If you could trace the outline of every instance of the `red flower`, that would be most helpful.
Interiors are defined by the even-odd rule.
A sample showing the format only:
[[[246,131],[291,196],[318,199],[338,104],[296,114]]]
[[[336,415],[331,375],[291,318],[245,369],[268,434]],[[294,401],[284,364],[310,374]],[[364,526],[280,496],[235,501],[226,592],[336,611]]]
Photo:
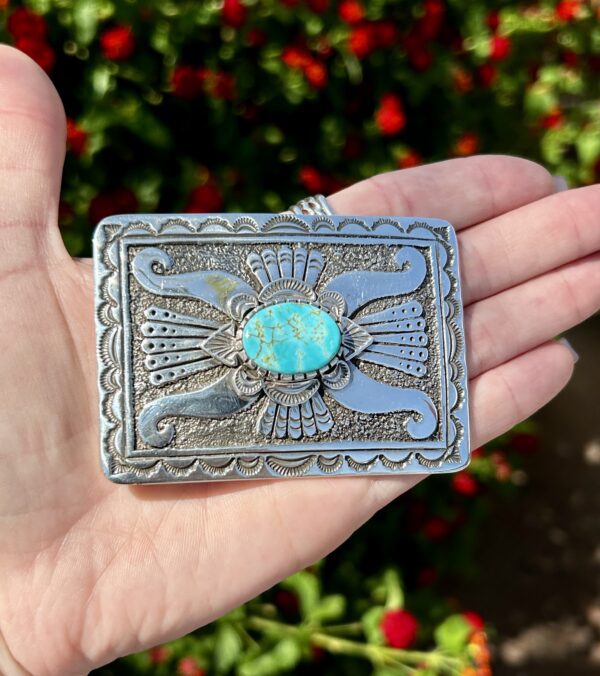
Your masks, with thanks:
[[[303,166],[299,171],[299,180],[304,189],[309,193],[320,193],[324,191],[325,182],[326,180],[316,168],[312,166]]]
[[[106,59],[114,61],[120,61],[128,59],[133,53],[135,49],[135,40],[131,26],[125,25],[120,25],[106,29],[100,34],[100,44],[103,55]]]
[[[498,10],[491,10],[487,15],[486,19],[486,23],[489,28],[494,32],[498,29],[500,22],[499,14]]]
[[[274,602],[279,611],[285,615],[289,616],[292,615],[296,615],[299,611],[299,600],[297,595],[292,591],[285,589],[278,589],[275,595]]]
[[[210,181],[195,188],[190,192],[185,210],[186,212],[199,213],[203,213],[218,212],[222,210],[223,206],[223,199],[220,190],[214,182]]]
[[[389,48],[395,44],[397,37],[397,29],[395,23],[390,20],[379,20],[371,24],[377,46],[384,48]]]
[[[561,126],[564,120],[563,113],[558,109],[552,111],[548,114],[544,116],[540,119],[539,123],[542,128],[549,129],[555,128]]]
[[[416,150],[408,149],[405,153],[404,152],[398,161],[398,166],[403,169],[410,168],[417,166],[422,164],[423,159],[420,154]]]
[[[225,100],[233,100],[235,96],[235,79],[232,74],[220,71],[216,73],[212,81],[212,86],[209,91],[215,98]]]
[[[359,23],[365,17],[365,11],[362,3],[357,0],[342,0],[338,7],[338,15],[344,22],[352,24]]]
[[[567,22],[571,21],[577,17],[581,4],[580,0],[560,0],[555,8],[555,15],[558,20]]]
[[[469,91],[473,88],[473,78],[471,74],[466,70],[462,68],[458,67],[453,71],[452,75],[452,79],[454,86],[457,91],[461,93],[465,93]]]
[[[430,49],[424,42],[421,36],[417,32],[413,32],[408,35],[405,41],[405,47],[408,59],[413,68],[419,71],[427,70],[431,66],[433,59]]]
[[[497,75],[497,68],[492,64],[488,63],[484,63],[478,67],[477,72],[477,78],[480,85],[484,87],[488,87],[492,85],[496,79]]]
[[[365,23],[354,26],[349,35],[347,44],[349,50],[357,56],[357,58],[362,59],[370,55],[376,47],[377,43],[376,39],[377,35],[372,24]]]
[[[462,495],[469,496],[473,496],[477,494],[479,490],[479,484],[473,476],[467,470],[454,475],[451,483],[454,491]]]
[[[161,645],[153,647],[149,651],[149,655],[151,663],[156,665],[161,664],[167,661],[169,657],[170,652],[167,646]]]
[[[490,59],[497,61],[504,60],[509,55],[511,48],[511,43],[509,37],[495,35],[490,40]]]
[[[224,0],[221,12],[221,19],[225,25],[235,28],[239,28],[245,23],[247,16],[247,8],[238,0]]]
[[[440,0],[425,0],[424,7],[424,16],[417,22],[416,29],[417,34],[424,40],[429,41],[434,40],[438,35],[443,25],[445,10],[444,3]]]
[[[578,65],[579,61],[579,56],[576,52],[569,50],[565,50],[567,51],[562,52],[561,57],[562,62],[570,67],[574,67]]]
[[[500,481],[506,481],[510,479],[512,472],[511,466],[503,452],[499,451],[494,451],[490,457],[495,467],[496,478]]]
[[[132,190],[126,187],[122,186],[106,192],[100,193],[91,200],[88,211],[89,218],[92,223],[97,223],[103,219],[111,215],[121,213],[133,213],[137,211],[138,205],[138,201]]]
[[[309,51],[303,48],[293,46],[285,47],[282,53],[282,60],[289,68],[306,68],[312,61],[312,57]]]
[[[424,587],[431,586],[436,580],[438,576],[437,570],[433,566],[422,568],[419,572],[417,576],[417,582],[419,586]]]
[[[510,441],[510,447],[513,449],[523,453],[530,453],[538,450],[540,445],[540,439],[536,435],[525,432],[520,432],[514,434]]]
[[[430,517],[423,526],[423,534],[429,539],[433,541],[440,541],[445,539],[450,534],[450,526],[448,522],[440,517]]]
[[[6,26],[7,30],[15,39],[20,38],[32,38],[42,42],[47,33],[47,27],[46,20],[41,16],[24,7],[18,7],[9,16]]]
[[[203,80],[200,71],[188,65],[180,65],[175,67],[171,75],[170,83],[174,96],[185,99],[193,99],[199,96],[203,90]]]
[[[72,119],[67,117],[67,145],[70,150],[75,156],[79,156],[85,152],[87,146],[88,134]]]
[[[381,97],[380,101],[380,105],[375,115],[375,121],[381,133],[386,136],[395,135],[403,129],[406,123],[406,119],[400,98],[397,95],[389,93]]]
[[[246,35],[246,41],[249,46],[254,47],[262,47],[267,41],[268,37],[266,33],[262,30],[258,28],[250,28]]]
[[[312,87],[316,89],[321,89],[327,85],[327,71],[325,66],[321,61],[314,60],[304,68],[304,73],[307,80]]]
[[[485,622],[483,618],[477,613],[473,611],[466,611],[462,613],[462,617],[471,625],[474,631],[483,631],[485,628]]]
[[[307,4],[310,10],[317,14],[323,14],[328,8],[329,4],[329,0],[307,0]]]
[[[180,659],[177,665],[177,676],[204,676],[205,672],[201,669],[196,660],[192,657],[185,657]]]
[[[412,646],[416,639],[419,627],[416,617],[406,610],[392,610],[384,613],[380,624],[380,628],[387,644],[392,647],[400,649],[406,649]]]
[[[454,146],[454,153],[459,156],[468,156],[477,152],[479,148],[479,140],[477,135],[473,132],[466,132],[457,140]]]
[[[27,55],[38,64],[41,68],[47,72],[51,71],[55,63],[56,58],[54,50],[46,43],[36,38],[26,37],[20,37],[15,40],[15,47]]]

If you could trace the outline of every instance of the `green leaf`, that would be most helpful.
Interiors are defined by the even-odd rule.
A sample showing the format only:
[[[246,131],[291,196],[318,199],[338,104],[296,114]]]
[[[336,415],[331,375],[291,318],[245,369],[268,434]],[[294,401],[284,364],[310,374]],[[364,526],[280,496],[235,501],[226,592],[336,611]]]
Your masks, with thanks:
[[[472,627],[466,619],[460,615],[452,615],[436,628],[434,635],[436,642],[440,648],[454,654],[460,653],[464,650],[473,631]]]
[[[289,637],[282,640],[271,650],[239,666],[236,673],[240,676],[269,676],[279,674],[284,671],[293,669],[300,661],[302,657],[302,651],[298,642],[292,638]]]
[[[215,669],[219,672],[228,672],[237,662],[243,648],[243,643],[239,634],[231,624],[227,623],[223,623],[219,625],[216,634],[216,641],[214,653],[214,663]]]
[[[404,595],[400,578],[398,571],[395,569],[387,569],[384,574],[383,579],[387,594],[386,609],[391,610],[401,609],[404,605]]]
[[[301,613],[303,617],[308,617],[318,605],[320,598],[320,584],[318,578],[313,574],[307,571],[301,571],[284,580],[281,584],[282,587],[295,592],[298,597]]]
[[[364,633],[369,643],[377,645],[381,645],[384,643],[384,639],[380,629],[381,622],[385,609],[381,606],[373,606],[362,616],[361,621]]]
[[[344,596],[339,594],[325,596],[321,601],[309,614],[308,619],[312,622],[321,622],[325,623],[334,621],[340,619],[344,614],[346,606],[346,600]]]
[[[75,30],[75,38],[80,45],[87,46],[92,42],[97,32],[98,22],[105,4],[99,0],[74,0],[72,11],[72,18]]]
[[[580,133],[575,142],[579,159],[582,164],[589,166],[594,164],[600,156],[600,134],[598,128],[594,127],[589,127]]]

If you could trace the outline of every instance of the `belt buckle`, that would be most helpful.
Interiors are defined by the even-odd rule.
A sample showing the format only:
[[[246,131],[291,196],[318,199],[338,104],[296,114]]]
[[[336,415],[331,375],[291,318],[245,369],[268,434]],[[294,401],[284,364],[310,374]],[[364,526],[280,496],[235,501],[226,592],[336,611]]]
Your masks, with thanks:
[[[94,241],[96,315],[99,373],[101,462],[107,478],[120,483],[132,483],[447,472],[463,469],[469,462],[467,377],[457,244],[453,226],[439,219],[333,215],[321,195],[303,201],[283,214],[125,215],[109,217],[97,226]]]

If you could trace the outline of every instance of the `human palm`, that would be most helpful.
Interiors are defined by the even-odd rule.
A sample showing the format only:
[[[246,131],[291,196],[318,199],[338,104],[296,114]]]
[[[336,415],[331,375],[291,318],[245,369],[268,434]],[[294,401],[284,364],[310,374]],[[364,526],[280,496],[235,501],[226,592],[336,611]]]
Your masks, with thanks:
[[[27,58],[8,47],[0,47],[0,308],[5,328],[0,338],[2,393],[0,406],[0,672],[41,676],[81,674],[118,656],[173,638],[206,623],[332,550],[373,513],[414,484],[418,478],[361,478],[132,487],[113,485],[101,474],[98,459],[97,408],[91,262],[73,260],[66,253],[57,228],[57,208],[64,148],[64,114],[56,92],[44,74]],[[472,439],[476,447],[503,432],[544,404],[566,384],[573,369],[573,354],[562,344],[547,341],[600,308],[600,230],[596,221],[600,200],[600,189],[595,186],[556,194],[553,179],[541,166],[515,158],[492,156],[458,160],[382,175],[355,185],[331,197],[331,204],[338,213],[413,215],[447,218],[459,229],[470,383]]]

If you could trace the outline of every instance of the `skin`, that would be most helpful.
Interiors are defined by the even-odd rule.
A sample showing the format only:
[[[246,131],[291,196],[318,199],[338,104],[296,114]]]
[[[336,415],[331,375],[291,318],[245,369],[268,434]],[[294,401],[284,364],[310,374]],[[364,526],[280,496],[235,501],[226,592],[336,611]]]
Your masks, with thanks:
[[[0,335],[2,392],[0,406],[0,671],[9,675],[27,673],[38,676],[82,674],[121,655],[171,639],[203,625],[330,552],[380,508],[410,488],[418,478],[364,478],[130,487],[113,485],[99,472],[97,406],[91,262],[72,260],[64,249],[57,226],[57,209],[65,142],[65,119],[60,99],[45,74],[22,53],[0,46],[0,304],[5,329]],[[600,187],[594,186],[556,193],[554,180],[542,167],[525,160],[500,156],[466,158],[377,176],[330,197],[335,211],[359,214],[407,214],[447,218],[459,229],[468,347],[473,445],[478,446],[510,428],[551,399],[569,381],[575,360],[568,347],[550,340],[600,308]]]

